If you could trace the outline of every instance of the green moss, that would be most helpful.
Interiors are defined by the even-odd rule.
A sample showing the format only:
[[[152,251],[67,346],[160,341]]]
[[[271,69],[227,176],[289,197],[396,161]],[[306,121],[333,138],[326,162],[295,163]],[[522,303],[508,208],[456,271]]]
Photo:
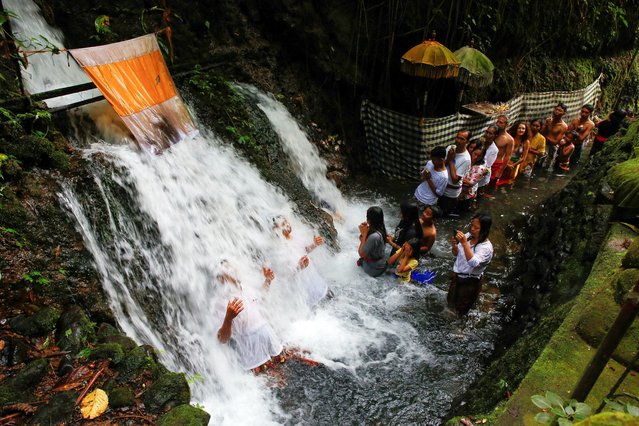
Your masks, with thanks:
[[[152,412],[159,412],[168,410],[179,405],[188,404],[191,397],[189,387],[184,374],[180,373],[166,373],[159,377],[159,379],[143,394],[142,399],[146,407]]]
[[[204,426],[208,425],[210,419],[210,415],[204,411],[200,409],[187,404],[183,404],[174,408],[160,418],[157,422],[157,426]]]
[[[611,280],[621,263],[622,254],[604,244],[588,279],[579,295],[574,300],[574,305],[559,328],[554,334],[508,403],[504,412],[497,420],[495,424],[501,425],[536,424],[532,417],[539,411],[530,401],[531,396],[549,390],[565,397],[569,396],[581,375],[589,364],[596,350],[580,337],[578,330],[586,331],[589,326],[595,326],[596,320],[604,323],[600,332],[611,323],[605,316],[595,317],[605,311],[611,309],[610,304],[615,308],[607,314],[614,317],[618,307],[614,302]],[[597,406],[608,392],[624,367],[611,359],[586,401],[590,406]],[[622,240],[630,235],[631,231],[620,225],[613,225],[606,240]],[[632,392],[639,387],[639,377],[629,375],[619,392]],[[637,349],[635,342],[633,356]],[[585,325],[586,320],[591,325]],[[608,304],[603,307],[600,303]]]
[[[132,391],[127,387],[122,386],[114,389],[108,394],[109,400],[109,406],[113,408],[129,407],[135,405],[135,397]]]
[[[621,305],[627,296],[629,292],[639,280],[639,269],[626,269],[619,272],[615,278],[613,283],[614,293],[614,298],[617,304]],[[627,254],[622,261],[622,264],[627,259]]]
[[[59,310],[51,307],[46,307],[39,310],[34,314],[28,317],[21,315],[10,320],[10,325],[18,332],[30,336],[41,336],[53,331],[58,320],[61,314]]]
[[[582,421],[574,424],[576,426],[639,426],[639,418],[626,413],[610,412],[605,412],[594,415]]]
[[[96,346],[92,351],[89,358],[94,360],[97,359],[111,359],[114,365],[118,364],[123,360],[124,356],[124,351],[121,345],[116,343],[104,343]]]
[[[626,268],[639,268],[639,238],[635,238],[628,249],[625,256],[622,260],[622,266]]]

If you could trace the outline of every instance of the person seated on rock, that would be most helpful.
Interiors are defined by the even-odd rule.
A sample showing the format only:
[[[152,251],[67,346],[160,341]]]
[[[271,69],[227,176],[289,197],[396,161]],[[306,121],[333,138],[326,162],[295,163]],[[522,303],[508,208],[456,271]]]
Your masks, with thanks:
[[[438,206],[433,205],[431,206],[426,206],[423,211],[420,220],[422,228],[422,237],[420,243],[420,255],[422,256],[430,251],[436,239],[437,231],[435,223],[435,219],[441,217],[442,213]]]
[[[289,248],[299,253],[303,251],[305,253],[298,260],[296,267],[301,279],[305,294],[306,303],[311,307],[316,305],[326,297],[331,298],[332,294],[327,283],[310,261],[308,254],[324,243],[323,238],[319,235],[315,235],[311,244],[304,246],[302,242],[293,238],[291,223],[282,215],[273,218],[273,229],[277,234],[282,236],[289,244]]]
[[[238,278],[237,270],[229,260],[222,260],[218,266],[217,281],[221,287],[220,301],[218,309],[218,318],[223,317],[218,328],[217,337],[220,343],[225,344],[229,343],[239,357],[240,365],[247,370],[260,371],[269,363],[282,363],[284,359],[281,355],[283,348],[282,343],[269,323],[263,311],[263,307],[258,293],[243,285]],[[265,266],[263,272],[265,278],[264,286],[268,287],[274,278],[274,272]]]

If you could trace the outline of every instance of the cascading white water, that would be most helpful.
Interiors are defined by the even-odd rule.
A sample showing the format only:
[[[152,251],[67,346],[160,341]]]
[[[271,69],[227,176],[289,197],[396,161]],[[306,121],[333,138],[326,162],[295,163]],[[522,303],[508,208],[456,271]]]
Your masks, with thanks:
[[[192,383],[193,397],[212,414],[212,424],[262,424],[318,422],[355,423],[403,415],[406,422],[433,422],[442,417],[452,400],[478,371],[480,358],[491,349],[487,333],[478,328],[460,337],[466,352],[460,353],[449,322],[432,313],[442,309],[443,292],[435,287],[424,288],[399,285],[389,277],[372,279],[355,266],[358,228],[369,204],[381,204],[388,213],[387,202],[376,197],[345,202],[338,190],[324,177],[326,167],[299,126],[282,105],[255,89],[250,89],[274,126],[304,185],[317,198],[338,211],[344,220],[336,222],[339,248],[336,254],[322,246],[309,255],[313,267],[328,283],[337,297],[311,310],[304,302],[302,291],[307,275],[296,273],[295,266],[315,233],[283,193],[262,179],[257,171],[213,135],[204,133],[178,143],[159,156],[146,156],[129,143],[113,144],[117,132],[106,141],[92,135],[93,145],[83,151],[94,183],[63,181],[60,199],[75,218],[96,265],[113,310],[122,329],[139,343],[155,345],[166,366],[198,379]],[[255,376],[242,370],[232,349],[218,342],[216,332],[225,302],[215,278],[220,259],[230,259],[240,266],[239,277],[244,285],[261,291],[261,266],[273,266],[277,277],[263,300],[270,321],[286,346],[299,348],[327,367],[317,369],[291,364],[288,385],[298,391],[280,392],[263,376]],[[293,241],[285,240],[272,229],[273,217],[286,216],[293,228]],[[58,73],[43,63],[43,75]],[[110,119],[102,122],[101,130],[111,126]]]
[[[90,82],[90,80],[73,59],[64,52],[60,54],[46,53],[37,53],[28,56],[28,68],[21,67],[22,76],[25,88],[29,94],[34,94]],[[48,25],[42,16],[40,8],[31,0],[3,0],[4,8],[17,16],[10,18],[14,37],[24,50],[45,50],[51,47],[64,48],[64,38],[62,32]],[[86,99],[94,98],[100,95],[97,88],[79,93],[56,97],[45,101],[49,108],[71,104]]]

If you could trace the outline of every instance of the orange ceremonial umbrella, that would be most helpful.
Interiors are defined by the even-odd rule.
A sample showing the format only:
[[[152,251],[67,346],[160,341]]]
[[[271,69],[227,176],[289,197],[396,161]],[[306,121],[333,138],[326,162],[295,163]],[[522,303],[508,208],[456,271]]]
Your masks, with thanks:
[[[434,40],[436,34],[433,32],[432,38],[424,41],[418,45],[413,47],[402,56],[400,66],[401,71],[410,75],[432,79],[449,78],[457,77],[459,73],[459,66],[461,62],[451,51],[440,43]]]

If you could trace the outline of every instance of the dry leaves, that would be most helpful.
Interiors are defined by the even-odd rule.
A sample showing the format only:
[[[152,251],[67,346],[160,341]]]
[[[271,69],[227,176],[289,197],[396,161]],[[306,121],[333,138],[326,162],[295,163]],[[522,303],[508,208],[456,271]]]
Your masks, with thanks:
[[[84,419],[92,419],[96,418],[102,414],[108,407],[108,397],[106,393],[101,389],[96,389],[90,393],[82,400],[81,407],[81,412]]]

